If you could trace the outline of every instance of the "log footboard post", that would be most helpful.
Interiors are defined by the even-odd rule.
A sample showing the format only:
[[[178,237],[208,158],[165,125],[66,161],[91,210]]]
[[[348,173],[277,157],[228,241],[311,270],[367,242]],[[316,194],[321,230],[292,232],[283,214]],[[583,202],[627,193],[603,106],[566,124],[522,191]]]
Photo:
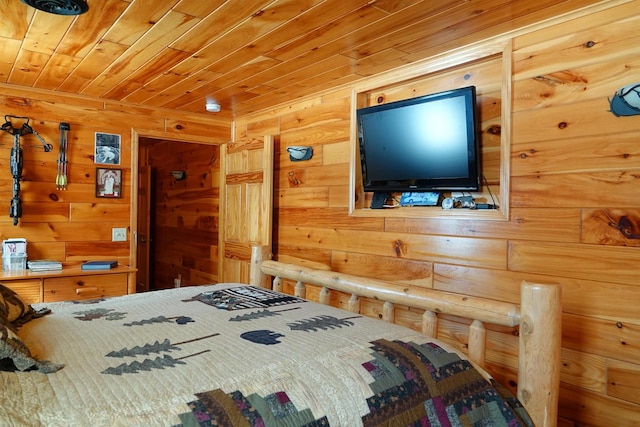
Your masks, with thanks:
[[[468,354],[470,359],[481,367],[485,369],[486,341],[486,330],[482,321],[474,320],[470,326],[469,341],[469,350]]]
[[[425,335],[434,338],[438,337],[437,336],[438,319],[436,313],[429,310],[425,310],[422,317],[422,321],[421,332]]]
[[[330,292],[328,288],[326,287],[322,287],[319,294],[318,298],[320,303],[326,305],[330,305]]]
[[[394,304],[391,303],[387,301],[383,303],[382,314],[382,319],[387,322],[391,323],[395,323],[395,311]]]
[[[523,281],[521,287],[521,311],[519,352],[518,397],[526,408],[536,427],[557,426],[557,405],[559,392],[561,353],[561,285],[545,285],[530,283]]]
[[[250,273],[249,283],[254,286],[266,288],[271,288],[268,276],[262,272],[261,268],[262,262],[271,258],[271,251],[268,246],[254,245],[251,248],[251,254]]]
[[[351,312],[356,313],[360,313],[360,301],[359,297],[355,294],[351,294],[351,295],[348,302],[348,310]]]
[[[294,290],[294,295],[299,298],[305,299],[306,297],[306,288],[305,284],[301,281],[297,281]]]
[[[277,292],[283,292],[283,287],[282,278],[278,276],[274,277],[272,285],[272,290],[276,291]]]

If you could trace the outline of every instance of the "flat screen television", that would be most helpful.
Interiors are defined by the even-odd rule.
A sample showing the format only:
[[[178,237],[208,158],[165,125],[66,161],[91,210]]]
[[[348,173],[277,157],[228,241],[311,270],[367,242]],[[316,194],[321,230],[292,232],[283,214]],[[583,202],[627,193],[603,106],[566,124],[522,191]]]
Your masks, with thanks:
[[[480,147],[477,122],[475,86],[467,87],[359,109],[356,113],[362,176],[364,191],[378,193],[409,192],[476,191],[480,188]]]

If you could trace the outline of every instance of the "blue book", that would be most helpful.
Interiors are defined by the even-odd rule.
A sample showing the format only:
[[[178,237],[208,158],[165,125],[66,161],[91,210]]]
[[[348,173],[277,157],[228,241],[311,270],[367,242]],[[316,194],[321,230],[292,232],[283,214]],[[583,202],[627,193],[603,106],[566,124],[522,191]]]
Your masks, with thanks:
[[[111,269],[117,267],[118,263],[117,261],[90,261],[82,264],[81,267],[82,270],[106,270]]]

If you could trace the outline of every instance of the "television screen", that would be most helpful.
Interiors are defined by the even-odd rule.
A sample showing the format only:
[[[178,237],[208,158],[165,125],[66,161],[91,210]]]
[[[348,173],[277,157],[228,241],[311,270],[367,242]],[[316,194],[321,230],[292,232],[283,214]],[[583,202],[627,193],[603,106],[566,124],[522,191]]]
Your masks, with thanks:
[[[462,88],[395,102],[358,109],[357,114],[358,133],[364,190],[377,192],[458,191],[478,191],[480,179],[480,151],[476,120],[476,101],[475,86]]]

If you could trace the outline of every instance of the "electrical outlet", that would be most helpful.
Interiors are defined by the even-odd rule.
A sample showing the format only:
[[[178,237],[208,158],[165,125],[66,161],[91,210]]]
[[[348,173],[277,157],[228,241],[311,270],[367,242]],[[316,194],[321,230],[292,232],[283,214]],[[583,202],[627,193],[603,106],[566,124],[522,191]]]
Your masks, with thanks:
[[[127,229],[125,228],[112,228],[112,240],[113,242],[120,241],[126,241],[127,239]]]

